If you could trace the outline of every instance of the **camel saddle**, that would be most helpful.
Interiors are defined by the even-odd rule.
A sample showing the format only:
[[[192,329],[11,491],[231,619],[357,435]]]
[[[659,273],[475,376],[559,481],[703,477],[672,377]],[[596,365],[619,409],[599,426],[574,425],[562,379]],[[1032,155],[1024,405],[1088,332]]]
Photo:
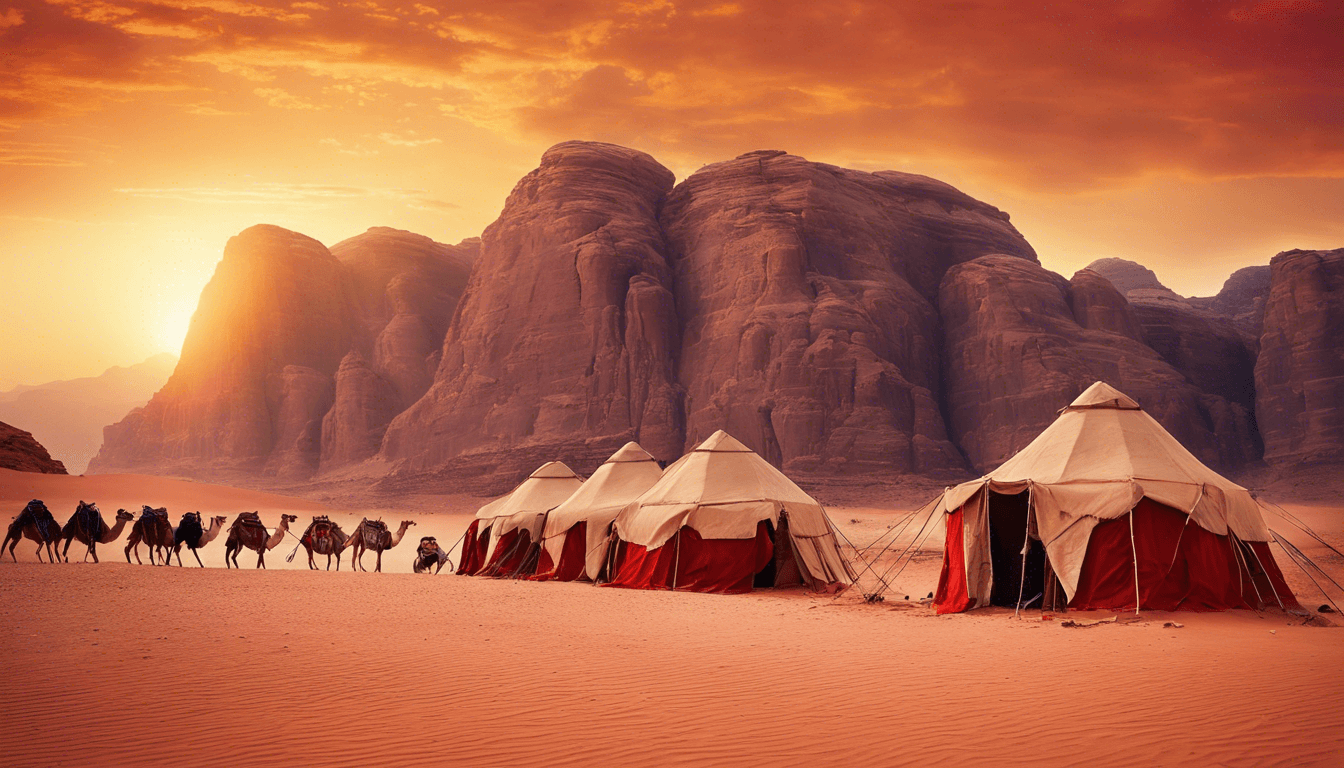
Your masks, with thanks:
[[[185,543],[192,549],[197,548],[204,533],[201,516],[198,511],[183,515],[175,534],[175,544]]]
[[[232,524],[230,529],[241,527],[258,529],[265,531],[266,529],[257,512],[244,512],[239,514]]]
[[[359,534],[362,538],[366,548],[375,549],[385,546],[386,541],[390,540],[390,533],[386,524],[380,520],[366,520],[361,525]]]
[[[44,538],[49,540],[54,538],[60,531],[59,525],[43,501],[35,499],[29,502],[23,511],[31,517],[35,526]]]
[[[316,516],[301,536],[301,540],[310,544],[315,540],[334,536],[339,527],[326,516]]]

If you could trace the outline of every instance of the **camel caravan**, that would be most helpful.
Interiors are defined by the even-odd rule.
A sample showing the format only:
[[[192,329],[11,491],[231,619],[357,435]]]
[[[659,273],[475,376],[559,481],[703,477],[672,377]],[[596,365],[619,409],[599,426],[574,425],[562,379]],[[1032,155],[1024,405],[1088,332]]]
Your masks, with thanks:
[[[36,543],[38,562],[69,562],[69,548],[76,540],[86,546],[84,560],[98,562],[97,545],[115,542],[129,522],[132,526],[125,548],[126,562],[141,564],[140,544],[147,546],[150,565],[170,565],[174,555],[180,568],[182,564],[181,550],[185,546],[203,569],[198,551],[225,532],[226,516],[213,516],[207,528],[199,511],[184,514],[176,527],[171,524],[168,509],[143,506],[139,517],[121,508],[115,514],[115,525],[108,526],[96,504],[81,500],[69,521],[61,528],[43,501],[34,498],[9,525],[0,553],[7,552],[16,563],[15,548],[24,537]],[[414,521],[403,521],[399,530],[393,534],[381,520],[362,520],[350,537],[326,516],[316,516],[300,538],[299,546],[307,548],[309,569],[318,570],[313,555],[328,555],[327,570],[334,554],[338,571],[344,550],[353,548],[352,567],[363,571],[362,557],[367,550],[377,554],[376,572],[381,571],[382,553],[397,546]],[[227,529],[225,549],[226,568],[240,568],[237,557],[245,547],[258,554],[257,568],[265,569],[265,553],[281,544],[297,516],[283,513],[276,529],[268,530],[257,512],[242,512]],[[440,569],[447,558],[445,552],[434,555]],[[425,556],[418,549],[416,567],[422,571],[420,564]],[[433,537],[422,540],[422,549]]]
[[[920,531],[946,528],[938,590],[924,601],[941,614],[989,606],[1060,611],[1109,609],[1216,610],[1272,607],[1302,611],[1268,548],[1276,541],[1295,565],[1315,567],[1300,550],[1268,528],[1259,500],[1204,465],[1133,400],[1102,382],[1094,383],[1027,447],[985,477],[952,487],[908,518],[925,517]],[[868,573],[878,586],[858,590],[871,602],[893,589],[886,575],[923,549],[913,541],[880,575],[875,568],[895,539],[871,558],[885,534],[867,547],[846,546],[822,505],[774,466],[725,431],[718,431],[666,468],[635,442],[626,443],[585,479],[559,460],[544,463],[507,494],[481,507],[458,542],[444,549],[433,536],[422,537],[411,561],[414,573],[438,574],[445,566],[459,575],[727,594],[794,586],[835,595],[853,587]],[[347,550],[351,569],[364,571],[363,555],[375,554],[374,572],[381,572],[383,553],[399,545],[415,521],[402,521],[394,532],[381,520],[363,519],[348,533],[326,515],[315,516],[300,536],[289,531],[297,516],[283,513],[275,529],[268,529],[257,512],[243,512],[230,523],[191,511],[172,527],[167,509],[145,506],[138,517],[120,509],[109,527],[95,504],[82,502],[62,528],[41,500],[32,500],[10,525],[0,555],[24,537],[37,544],[38,561],[64,562],[75,539],[86,545],[85,561],[131,526],[125,550],[127,562],[146,544],[150,564],[181,564],[184,545],[201,564],[198,550],[224,535],[226,567],[236,568],[243,548],[257,552],[257,569],[288,535],[298,539],[287,563],[305,548],[309,569],[318,570],[317,555],[339,571]],[[1282,511],[1279,515],[1311,537],[1317,534]],[[457,568],[449,557],[461,545]],[[899,538],[907,523],[890,527]]]

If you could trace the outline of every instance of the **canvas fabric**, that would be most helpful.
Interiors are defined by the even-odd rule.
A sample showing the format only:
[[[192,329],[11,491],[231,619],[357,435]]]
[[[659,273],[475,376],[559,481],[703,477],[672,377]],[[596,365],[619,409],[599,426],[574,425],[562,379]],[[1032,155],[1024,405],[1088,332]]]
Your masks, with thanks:
[[[778,470],[737,440],[721,430],[673,464],[651,488],[620,511],[613,523],[613,536],[649,552],[660,549],[683,529],[690,529],[702,540],[751,540],[757,537],[760,523],[768,520],[777,530],[781,513],[787,511],[791,541],[804,578],[812,585],[846,586],[853,583],[854,573],[840,551],[834,530],[822,506]]]
[[[547,512],[564,501],[583,485],[583,480],[562,462],[552,461],[540,467],[508,494],[480,508],[476,516],[478,530],[491,529],[491,534],[484,557],[486,563],[493,561],[498,544],[507,534],[521,530],[527,531],[530,541],[537,541],[541,535]]]
[[[542,532],[542,546],[546,556],[539,562],[537,574],[545,574],[557,568],[571,574],[575,566],[565,560],[574,556],[568,533],[577,525],[584,524],[586,538],[579,556],[582,562],[580,576],[592,581],[597,579],[607,555],[608,534],[611,524],[621,510],[651,488],[663,476],[663,471],[655,459],[635,442],[628,442],[602,465],[570,496],[546,514]]]
[[[1037,528],[1055,572],[1070,601],[1076,594],[1095,528],[1108,521],[1124,517],[1144,498],[1187,515],[1190,523],[1215,536],[1233,535],[1243,542],[1267,542],[1271,536],[1252,493],[1204,465],[1131,399],[1103,382],[1096,382],[1059,414],[1058,418],[1031,443],[998,468],[982,477],[946,490],[935,511],[960,514],[957,522],[963,545],[964,587],[970,608],[987,605],[992,587],[992,569],[989,558],[987,505],[989,493],[1016,494],[1028,490]]]

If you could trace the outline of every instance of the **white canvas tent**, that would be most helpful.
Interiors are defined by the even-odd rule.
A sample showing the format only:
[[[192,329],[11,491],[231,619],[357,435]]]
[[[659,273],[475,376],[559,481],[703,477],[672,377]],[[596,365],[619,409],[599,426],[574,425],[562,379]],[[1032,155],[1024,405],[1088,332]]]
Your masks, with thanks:
[[[573,494],[546,515],[542,536],[542,547],[545,553],[538,568],[538,577],[556,573],[573,573],[596,582],[607,554],[608,536],[612,522],[621,510],[645,492],[661,478],[663,471],[656,460],[635,442],[628,442],[595,471]],[[561,563],[567,540],[573,529],[583,523],[583,570],[576,571],[578,563]]]
[[[787,542],[803,579],[816,588],[840,589],[853,583],[853,574],[838,545],[835,532],[821,505],[774,467],[721,429],[667,469],[660,480],[616,517],[612,532],[624,545],[619,572],[612,575],[614,584],[639,588],[671,587],[712,591],[739,591],[744,579],[749,590],[751,572],[743,572],[746,556],[729,554],[728,542],[749,542],[760,537],[762,521],[777,531],[787,528]],[[688,540],[682,531],[694,534]],[[695,568],[704,569],[697,578]]]
[[[496,562],[502,558],[513,559],[514,549],[525,550],[527,543],[536,541],[547,512],[567,498],[582,485],[582,479],[562,462],[553,461],[542,465],[510,493],[480,508],[467,534],[459,573],[473,574],[486,567],[503,565],[516,566],[513,562],[506,563]],[[473,564],[472,547],[479,548],[479,540],[488,530],[489,536],[488,544]],[[509,551],[500,552],[500,546]],[[526,536],[526,541],[519,543]]]
[[[934,511],[949,513],[948,555],[939,589],[940,611],[988,605],[994,588],[990,524],[991,500],[1026,494],[1024,511],[1029,531],[1016,531],[1015,548],[1029,537],[1042,544],[1050,568],[1069,602],[1075,599],[1095,529],[1108,522],[1129,517],[1130,531],[1123,552],[1099,553],[1092,547],[1093,556],[1121,560],[1137,572],[1144,548],[1162,549],[1171,565],[1166,565],[1164,579],[1171,576],[1177,557],[1204,539],[1178,526],[1175,539],[1157,528],[1134,534],[1134,512],[1145,498],[1154,510],[1172,510],[1185,516],[1183,520],[1213,535],[1261,545],[1250,550],[1257,562],[1245,567],[1272,573],[1283,581],[1265,547],[1270,535],[1251,492],[1206,467],[1132,399],[1103,382],[1096,382],[1062,411],[1058,419],[1026,447],[990,474],[946,490]],[[1215,578],[1207,572],[1182,575],[1197,583]]]

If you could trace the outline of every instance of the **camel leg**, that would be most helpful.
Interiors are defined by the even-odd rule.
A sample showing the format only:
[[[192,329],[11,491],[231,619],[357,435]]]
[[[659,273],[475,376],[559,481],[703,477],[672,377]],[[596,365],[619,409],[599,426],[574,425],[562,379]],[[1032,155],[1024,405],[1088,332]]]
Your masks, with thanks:
[[[336,554],[336,569],[339,573],[340,567],[341,559],[343,552],[339,550]],[[329,560],[330,562],[330,555]]]
[[[45,563],[45,561],[42,557],[42,543],[39,541],[36,551],[37,558],[39,563]]]
[[[204,569],[204,566],[199,557],[197,550],[192,547],[191,552],[197,561],[199,566]]]
[[[91,554],[96,565],[100,562],[96,551],[96,542],[91,542],[85,556],[85,561],[86,563],[88,558]]]
[[[225,559],[226,565],[226,569],[230,569],[230,559],[234,554],[234,550],[230,546],[226,545],[226,554]]]
[[[381,558],[382,550],[380,549],[376,551],[376,563],[375,572],[381,573]]]
[[[73,543],[76,537],[72,536],[72,537],[66,540],[65,542],[63,551],[61,552],[62,558],[64,562],[69,563],[68,552],[69,548]]]
[[[263,549],[258,550],[258,564],[256,568],[265,569],[264,558],[264,554],[265,550],[263,545]]]
[[[15,554],[15,550],[18,543],[18,538],[11,539],[7,538],[4,543],[4,545],[0,545],[0,555],[3,555],[3,547],[7,545],[12,559],[16,564],[17,560]]]

